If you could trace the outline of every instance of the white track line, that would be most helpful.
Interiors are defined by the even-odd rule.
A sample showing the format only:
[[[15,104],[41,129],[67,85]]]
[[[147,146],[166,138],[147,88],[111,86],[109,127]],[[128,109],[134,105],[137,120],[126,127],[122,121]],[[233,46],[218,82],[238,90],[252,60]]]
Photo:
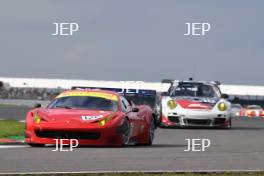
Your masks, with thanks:
[[[112,170],[107,171],[79,171],[81,172],[75,171],[77,172],[72,171],[66,172],[67,171],[57,172],[22,172],[4,173],[0,173],[0,175],[6,175],[23,174],[21,175],[28,174],[32,175],[39,174],[43,174],[47,175],[54,174],[92,174],[100,174],[105,173],[103,174],[112,173],[210,173],[215,172],[213,173],[231,172],[235,173],[244,172],[263,172],[264,170],[145,170],[147,171],[141,170],[131,170],[133,171],[127,170],[122,170],[118,171],[114,170]]]
[[[20,145],[0,145],[0,149],[7,148],[26,148],[30,146],[22,145],[24,146]]]

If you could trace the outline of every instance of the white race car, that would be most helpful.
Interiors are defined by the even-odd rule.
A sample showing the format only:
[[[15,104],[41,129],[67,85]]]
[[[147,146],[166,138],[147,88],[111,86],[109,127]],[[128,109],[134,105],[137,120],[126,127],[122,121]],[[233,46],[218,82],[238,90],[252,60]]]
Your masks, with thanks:
[[[227,100],[229,95],[222,94],[218,86],[220,84],[216,82],[212,82],[196,81],[191,80],[189,81],[173,81],[173,82],[169,90],[161,99],[161,121],[160,126],[165,127],[189,126],[192,127],[218,127],[230,129],[232,125],[231,118],[231,103]]]

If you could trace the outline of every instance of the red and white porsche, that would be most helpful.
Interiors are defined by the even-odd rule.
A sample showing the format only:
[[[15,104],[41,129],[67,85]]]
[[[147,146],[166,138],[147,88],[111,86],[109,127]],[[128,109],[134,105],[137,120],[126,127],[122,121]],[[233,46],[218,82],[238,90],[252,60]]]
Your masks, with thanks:
[[[76,139],[80,145],[113,145],[140,144],[151,145],[154,138],[155,125],[153,117],[153,113],[150,107],[144,105],[136,106],[125,98],[117,93],[109,91],[95,90],[72,90],[70,91],[66,91],[57,96],[46,108],[38,107],[28,112],[26,119],[26,143],[34,147],[44,146],[46,144],[56,144],[56,139]]]
[[[191,81],[183,81],[181,82],[175,81],[170,88],[166,95],[162,97],[161,104],[161,126],[165,127],[172,126],[170,127],[183,126],[211,127],[231,128],[231,102],[227,101],[228,95],[224,94],[222,95],[217,83],[213,82],[195,81],[189,80]]]

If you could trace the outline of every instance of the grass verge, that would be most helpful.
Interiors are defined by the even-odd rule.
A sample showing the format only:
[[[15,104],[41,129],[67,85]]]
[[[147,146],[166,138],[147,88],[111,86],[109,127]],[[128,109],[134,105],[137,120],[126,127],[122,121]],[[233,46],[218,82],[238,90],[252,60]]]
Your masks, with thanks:
[[[12,136],[12,137],[17,136],[22,136],[24,135],[25,123],[19,122],[15,120],[0,120],[0,138],[6,138]]]

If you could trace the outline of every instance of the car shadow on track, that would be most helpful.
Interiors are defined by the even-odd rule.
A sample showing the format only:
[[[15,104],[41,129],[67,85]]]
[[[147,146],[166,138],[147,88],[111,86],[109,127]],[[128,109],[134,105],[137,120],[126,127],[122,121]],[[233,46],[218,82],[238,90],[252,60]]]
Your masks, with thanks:
[[[217,127],[211,128],[213,127],[163,127],[159,129],[175,130],[214,130],[212,131],[217,130],[222,131],[237,130],[264,130],[264,126],[262,127],[258,127],[242,126],[237,126],[233,127],[229,129],[228,129]]]
[[[242,127],[232,127],[231,131],[232,130],[264,130],[264,126],[262,127],[244,127],[240,126]]]
[[[127,146],[125,147],[138,148],[182,148],[187,146],[188,145],[178,144],[154,144],[150,146],[139,145],[131,146]]]
[[[176,130],[198,130],[196,129],[203,130],[230,130],[228,129],[227,129],[219,127],[160,127],[160,129]]]
[[[136,144],[136,145],[117,146],[95,146],[83,145],[76,147],[79,148],[96,148],[100,149],[109,148],[180,148],[185,147],[188,145],[178,144],[160,144],[144,145],[140,145]],[[55,145],[47,145],[49,146],[41,147],[36,147],[39,148],[55,148]],[[64,146],[64,148],[69,149],[69,146]]]

